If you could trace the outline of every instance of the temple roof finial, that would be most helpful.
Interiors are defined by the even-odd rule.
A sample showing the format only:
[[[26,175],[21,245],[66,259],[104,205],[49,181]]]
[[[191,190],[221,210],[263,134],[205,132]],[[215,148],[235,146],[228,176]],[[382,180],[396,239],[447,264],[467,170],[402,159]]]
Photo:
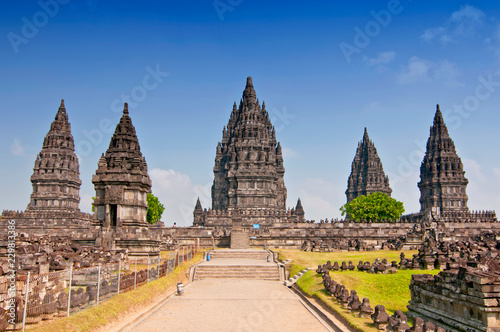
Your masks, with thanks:
[[[365,127],[364,130],[363,141],[369,141],[369,137],[367,131],[367,127]]]
[[[250,76],[248,76],[246,86],[243,93],[243,99],[245,100],[250,97],[251,102],[255,102],[256,97],[256,93],[254,89],[253,84],[252,77]]]
[[[129,113],[128,110],[128,103],[124,103],[123,115],[124,114],[128,114]]]
[[[65,108],[64,99],[61,99],[61,103],[59,108]]]

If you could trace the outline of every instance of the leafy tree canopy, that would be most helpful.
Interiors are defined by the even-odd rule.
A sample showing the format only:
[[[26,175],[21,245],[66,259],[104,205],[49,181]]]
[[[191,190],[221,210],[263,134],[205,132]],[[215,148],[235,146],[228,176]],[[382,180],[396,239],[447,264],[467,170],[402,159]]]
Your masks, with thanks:
[[[148,206],[147,215],[147,222],[151,224],[154,224],[160,220],[165,208],[163,204],[159,202],[158,198],[151,193],[147,193],[147,202]]]
[[[359,196],[351,201],[347,203],[340,208],[341,213],[351,219],[358,222],[363,220],[376,222],[387,221],[396,221],[405,212],[404,207],[402,202],[390,197],[386,194],[381,192],[376,192],[371,194]]]

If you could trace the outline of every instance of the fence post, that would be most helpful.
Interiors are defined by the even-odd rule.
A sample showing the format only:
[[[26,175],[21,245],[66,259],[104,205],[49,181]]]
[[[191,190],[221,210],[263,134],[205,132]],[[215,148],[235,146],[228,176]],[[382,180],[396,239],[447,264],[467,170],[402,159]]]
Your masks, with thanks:
[[[149,268],[150,258],[148,253],[147,269],[147,284],[149,281]]]
[[[97,294],[97,305],[99,305],[100,289],[100,275],[101,269],[101,265],[99,262],[98,269],[98,277]]]
[[[119,261],[119,266],[118,281],[118,287],[117,285],[118,289],[117,294],[118,296],[120,292],[120,283],[121,267],[121,258]]]
[[[158,264],[157,275],[157,279],[161,278],[160,277],[160,273],[161,257],[161,252],[160,250],[158,257],[159,259]]]
[[[25,330],[25,326],[27,310],[28,302],[29,287],[30,281],[30,271],[28,271],[28,274],[26,284],[26,288],[25,303],[23,317],[23,326],[22,331],[24,332]]]
[[[135,257],[135,269],[134,284],[134,291],[136,288],[137,272],[137,257]]]
[[[67,316],[68,318],[70,315],[70,307],[71,297],[72,283],[73,265],[74,264],[71,264],[70,271],[69,286],[68,299]]]

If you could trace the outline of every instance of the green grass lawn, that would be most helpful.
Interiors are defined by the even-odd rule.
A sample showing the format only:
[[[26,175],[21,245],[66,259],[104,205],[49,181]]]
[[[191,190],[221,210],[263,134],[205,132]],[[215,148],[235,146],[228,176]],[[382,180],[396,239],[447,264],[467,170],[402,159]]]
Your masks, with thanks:
[[[386,258],[389,262],[395,260],[399,262],[400,251],[337,252],[322,253],[318,252],[303,252],[296,250],[280,250],[280,259],[292,259],[290,270],[290,276],[294,275],[306,267],[310,267],[314,269],[309,271],[297,281],[297,286],[305,293],[320,300],[344,318],[350,326],[360,331],[379,331],[372,327],[372,320],[357,317],[337,303],[336,299],[326,294],[322,282],[321,275],[315,273],[317,266],[329,260],[333,262],[352,261],[355,266],[360,260],[373,262],[377,258],[382,259]],[[356,271],[337,272],[331,271],[330,275],[335,281],[344,285],[349,291],[355,289],[361,301],[365,297],[369,297],[372,308],[379,304],[385,305],[387,313],[392,315],[395,310],[407,311],[407,305],[410,298],[409,286],[412,274],[437,274],[440,270],[400,270],[395,274],[372,274],[365,272]],[[417,251],[404,251],[406,257],[411,257]]]

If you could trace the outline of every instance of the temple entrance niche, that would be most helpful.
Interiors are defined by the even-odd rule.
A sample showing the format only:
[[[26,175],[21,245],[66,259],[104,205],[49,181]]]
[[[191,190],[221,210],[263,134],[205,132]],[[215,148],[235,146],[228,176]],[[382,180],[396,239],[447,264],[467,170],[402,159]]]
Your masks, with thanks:
[[[117,205],[115,204],[111,204],[110,207],[110,225],[112,228],[116,228],[117,224]]]

